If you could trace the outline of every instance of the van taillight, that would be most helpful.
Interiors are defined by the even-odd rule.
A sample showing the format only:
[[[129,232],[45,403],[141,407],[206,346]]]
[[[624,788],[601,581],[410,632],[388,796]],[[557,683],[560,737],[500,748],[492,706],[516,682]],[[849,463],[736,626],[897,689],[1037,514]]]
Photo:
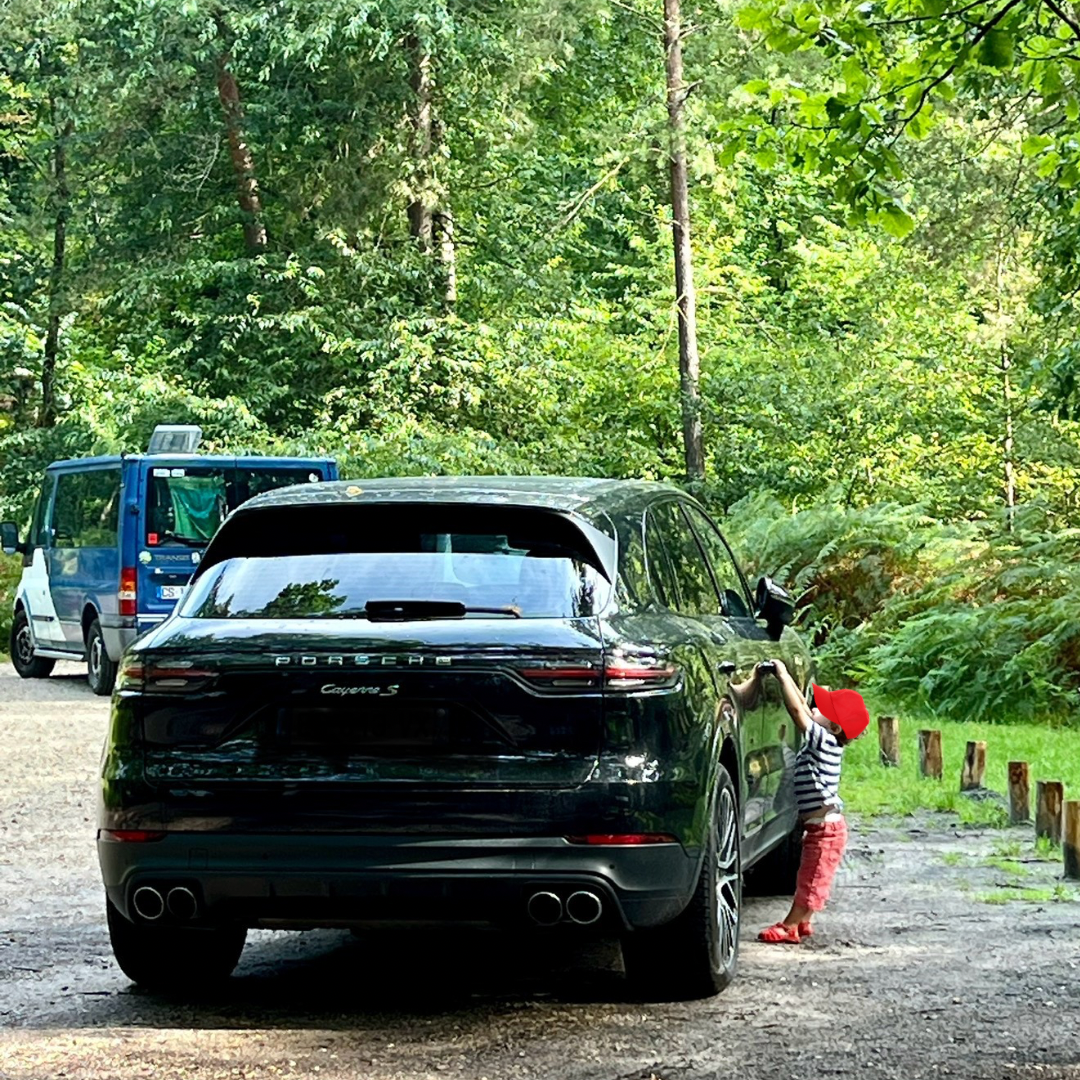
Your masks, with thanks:
[[[120,586],[118,593],[119,611],[120,616],[134,616],[137,612],[137,570],[133,567],[121,569]]]

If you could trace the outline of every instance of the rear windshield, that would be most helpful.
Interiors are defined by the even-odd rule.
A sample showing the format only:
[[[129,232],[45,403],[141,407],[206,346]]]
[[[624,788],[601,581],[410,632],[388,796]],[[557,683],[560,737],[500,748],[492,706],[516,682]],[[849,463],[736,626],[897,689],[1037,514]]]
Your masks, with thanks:
[[[181,467],[154,466],[151,470],[148,486],[146,545],[150,547],[175,543],[191,546],[205,546],[228,514],[248,499],[263,492],[290,485],[326,480],[324,472],[319,466],[236,467],[198,466],[185,465]]]
[[[226,558],[207,569],[194,583],[179,613],[186,617],[264,619],[305,618],[439,618],[568,618],[595,614],[606,601],[610,587],[596,555],[581,532],[562,516],[545,512],[437,507],[407,508],[389,507],[312,507],[254,513],[223,531],[213,554]]]

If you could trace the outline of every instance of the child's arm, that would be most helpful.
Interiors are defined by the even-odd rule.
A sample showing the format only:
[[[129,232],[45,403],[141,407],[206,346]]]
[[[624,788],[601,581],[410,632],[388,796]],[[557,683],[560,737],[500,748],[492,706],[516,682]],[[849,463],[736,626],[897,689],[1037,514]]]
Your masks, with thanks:
[[[782,660],[776,659],[769,662],[780,685],[781,691],[785,705],[796,726],[804,733],[810,730],[814,722],[811,711],[797,685]]]

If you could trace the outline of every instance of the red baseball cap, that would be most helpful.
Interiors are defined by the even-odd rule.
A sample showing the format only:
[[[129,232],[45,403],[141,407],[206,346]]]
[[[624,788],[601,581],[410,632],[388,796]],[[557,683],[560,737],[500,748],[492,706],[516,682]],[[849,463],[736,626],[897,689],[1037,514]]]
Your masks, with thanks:
[[[813,684],[813,704],[828,719],[839,725],[848,740],[853,740],[863,733],[869,724],[869,713],[862,697],[858,692],[848,689],[831,691]]]

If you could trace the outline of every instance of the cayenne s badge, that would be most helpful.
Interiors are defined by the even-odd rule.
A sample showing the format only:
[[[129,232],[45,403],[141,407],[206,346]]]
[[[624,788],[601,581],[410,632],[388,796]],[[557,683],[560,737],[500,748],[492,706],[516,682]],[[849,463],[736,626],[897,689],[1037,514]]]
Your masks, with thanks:
[[[334,684],[324,684],[320,690],[321,694],[341,697],[354,696],[374,696],[385,697],[396,696],[399,690],[399,685],[393,684],[384,687],[372,686],[342,686]]]

